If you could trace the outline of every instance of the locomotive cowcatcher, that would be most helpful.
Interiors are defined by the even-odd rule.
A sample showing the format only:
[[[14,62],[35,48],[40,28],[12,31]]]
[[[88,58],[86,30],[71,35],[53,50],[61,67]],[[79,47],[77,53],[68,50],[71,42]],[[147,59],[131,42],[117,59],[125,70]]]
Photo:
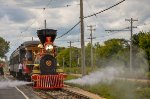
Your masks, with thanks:
[[[37,54],[36,52],[35,64],[34,65],[32,74],[31,79],[34,83],[34,88],[43,89],[51,89],[62,88],[64,85],[64,78],[66,75],[62,72],[60,72],[57,68],[56,52],[56,48],[53,43],[55,39],[57,34],[57,30],[49,29],[42,29],[37,31],[37,34],[40,40],[41,44],[37,46],[41,49],[40,50]]]

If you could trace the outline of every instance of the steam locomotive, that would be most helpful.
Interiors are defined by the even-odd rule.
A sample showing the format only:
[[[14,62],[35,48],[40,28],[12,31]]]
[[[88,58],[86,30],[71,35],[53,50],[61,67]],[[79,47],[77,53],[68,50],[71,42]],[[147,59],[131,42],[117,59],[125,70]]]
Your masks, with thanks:
[[[55,39],[57,34],[57,30],[49,29],[40,29],[42,30],[37,30],[37,36],[39,37],[40,41],[29,41],[25,42],[22,44],[11,54],[10,59],[10,74],[11,74],[15,77],[33,81],[34,84],[33,85],[34,88],[42,89],[46,89],[61,88],[64,86],[64,81],[63,81],[66,76],[61,69],[59,69],[57,65],[56,54],[56,47],[53,43]],[[22,75],[19,75],[19,73],[17,70],[18,67],[20,62],[23,63],[23,70]]]

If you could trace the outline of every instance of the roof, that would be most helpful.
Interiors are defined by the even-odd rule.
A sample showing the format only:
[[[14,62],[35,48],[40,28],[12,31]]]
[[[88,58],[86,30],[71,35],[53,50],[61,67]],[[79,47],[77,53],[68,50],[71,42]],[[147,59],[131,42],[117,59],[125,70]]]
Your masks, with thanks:
[[[27,46],[32,45],[36,45],[40,44],[40,41],[27,41],[23,43],[22,42],[21,46]]]
[[[19,46],[20,49],[24,48],[28,46],[37,45],[41,43],[40,41],[27,41],[23,43]]]
[[[22,49],[23,49],[28,46],[36,45],[40,44],[40,41],[27,41],[23,43],[11,54],[11,56],[9,57],[16,55],[14,54],[19,54],[19,50]]]

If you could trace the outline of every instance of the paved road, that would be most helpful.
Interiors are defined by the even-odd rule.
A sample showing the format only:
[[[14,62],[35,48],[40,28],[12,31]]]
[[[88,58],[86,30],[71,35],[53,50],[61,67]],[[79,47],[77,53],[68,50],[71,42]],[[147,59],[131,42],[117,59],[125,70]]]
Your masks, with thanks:
[[[13,87],[14,88],[6,88],[0,89],[0,99],[26,99],[17,89]]]
[[[5,77],[7,76],[3,77],[0,76],[0,99],[42,99],[34,93],[32,88],[28,86],[24,85],[16,87],[15,86],[13,87],[8,87],[6,86],[11,86],[11,83],[13,86],[14,82],[13,85],[10,81],[12,81],[14,80],[10,77],[12,76]],[[9,83],[8,84],[8,80],[10,80]]]

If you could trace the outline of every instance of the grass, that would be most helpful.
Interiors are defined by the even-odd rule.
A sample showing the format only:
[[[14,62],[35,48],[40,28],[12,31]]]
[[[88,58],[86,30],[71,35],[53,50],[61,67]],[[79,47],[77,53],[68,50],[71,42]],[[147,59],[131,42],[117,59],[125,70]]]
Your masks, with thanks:
[[[97,94],[107,99],[150,99],[150,86],[149,84],[137,83],[129,81],[114,80],[112,83],[107,83],[102,82],[98,84],[90,86],[88,85],[80,86],[82,85],[73,84],[69,84],[73,86],[79,87],[90,92]],[[70,76],[69,78],[71,78]]]
[[[115,80],[110,83],[102,82],[95,85],[90,86],[88,85],[80,86],[82,85],[73,84],[69,84],[73,86],[79,87],[90,92],[97,94],[107,99],[150,99],[150,84],[142,83],[133,82],[129,81]],[[72,73],[82,73],[80,72],[79,72],[81,68],[77,67],[74,67],[70,69],[70,71]],[[71,77],[70,75],[65,79],[67,80],[74,79],[78,77],[72,75]],[[88,67],[85,69],[87,70],[87,74],[91,72],[92,70],[92,68]],[[150,77],[150,72],[146,74],[148,75],[149,79]],[[65,70],[69,70],[69,69],[65,68]]]

